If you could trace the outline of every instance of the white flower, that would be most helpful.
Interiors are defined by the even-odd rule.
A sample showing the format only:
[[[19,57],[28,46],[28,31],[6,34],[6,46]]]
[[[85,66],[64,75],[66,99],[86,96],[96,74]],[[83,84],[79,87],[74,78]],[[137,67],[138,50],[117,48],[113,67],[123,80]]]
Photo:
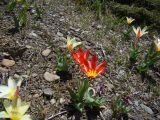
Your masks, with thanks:
[[[139,40],[143,35],[148,33],[149,32],[145,30],[147,30],[147,27],[144,27],[142,30],[139,26],[137,29],[133,26],[133,29],[136,35],[136,38]]]
[[[76,47],[82,44],[82,42],[77,42],[75,38],[72,38],[72,39],[69,37],[67,37],[67,47],[69,51],[71,51]]]
[[[155,40],[154,42],[156,47],[156,51],[159,52],[160,52],[160,38],[156,37],[157,36],[154,36]]]
[[[22,79],[20,79],[16,82],[15,80],[10,77],[8,80],[8,86],[0,85],[0,98],[6,98],[12,100],[14,100],[16,98],[16,94],[18,89],[16,88],[19,88],[22,82]]]
[[[4,111],[0,112],[0,118],[10,118],[12,120],[31,120],[31,119],[30,115],[25,114],[25,113],[28,109],[30,105],[30,103],[23,102],[22,103],[20,98],[19,97],[17,100],[17,104],[15,105],[13,105],[13,103],[7,100],[4,101],[4,106],[6,110],[7,111]]]
[[[130,17],[126,17],[127,21],[127,22],[129,25],[134,21],[136,20],[131,17],[129,18]]]

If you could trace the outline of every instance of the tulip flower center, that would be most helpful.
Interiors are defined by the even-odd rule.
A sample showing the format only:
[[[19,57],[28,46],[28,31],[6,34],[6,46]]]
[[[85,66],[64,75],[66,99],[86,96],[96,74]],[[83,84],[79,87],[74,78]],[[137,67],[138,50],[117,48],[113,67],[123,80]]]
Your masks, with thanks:
[[[16,96],[13,94],[15,94],[15,90],[11,89],[10,91],[9,89],[9,98],[10,100],[14,100]]]
[[[69,44],[68,46],[68,50],[71,51],[72,51],[73,47],[73,44]]]
[[[139,30],[137,34],[137,38],[140,39],[141,35],[141,31]]]
[[[87,76],[93,78],[97,76],[97,72],[94,70],[92,69],[87,72]]]
[[[10,119],[13,120],[20,120],[21,116],[22,116],[20,112],[19,113],[16,109],[13,111],[11,111],[10,115]]]

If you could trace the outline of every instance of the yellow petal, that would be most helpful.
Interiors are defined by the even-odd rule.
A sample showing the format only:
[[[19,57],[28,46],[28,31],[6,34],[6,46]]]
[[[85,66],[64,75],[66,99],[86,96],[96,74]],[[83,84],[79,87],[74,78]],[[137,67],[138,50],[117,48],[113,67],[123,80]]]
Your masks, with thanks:
[[[32,120],[30,115],[25,115],[19,120]]]
[[[3,112],[0,112],[0,118],[10,118],[10,117],[5,111],[1,111]]]
[[[12,109],[12,106],[10,101],[9,100],[5,100],[3,103],[4,106],[8,114],[11,113]]]

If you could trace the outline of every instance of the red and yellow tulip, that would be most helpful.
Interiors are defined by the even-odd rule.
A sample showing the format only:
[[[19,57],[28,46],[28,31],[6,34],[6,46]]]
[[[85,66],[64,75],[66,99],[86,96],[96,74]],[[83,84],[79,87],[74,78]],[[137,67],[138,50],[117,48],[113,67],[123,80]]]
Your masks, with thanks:
[[[97,63],[98,59],[95,53],[94,55],[93,55],[90,62],[89,60],[88,62],[88,57],[90,52],[89,48],[86,52],[87,53],[83,53],[82,49],[80,48],[78,51],[78,53],[72,52],[72,55],[73,57],[77,62],[78,63],[80,64],[80,68],[88,77],[93,78],[94,78],[100,74],[104,72],[104,68],[106,67],[107,63],[105,61],[101,63],[101,64],[97,66]]]
[[[84,59],[88,59],[90,53],[90,49],[89,49],[84,53],[82,49],[80,48],[79,47],[77,54],[74,50],[72,53],[72,56],[78,64],[83,65],[84,63]]]

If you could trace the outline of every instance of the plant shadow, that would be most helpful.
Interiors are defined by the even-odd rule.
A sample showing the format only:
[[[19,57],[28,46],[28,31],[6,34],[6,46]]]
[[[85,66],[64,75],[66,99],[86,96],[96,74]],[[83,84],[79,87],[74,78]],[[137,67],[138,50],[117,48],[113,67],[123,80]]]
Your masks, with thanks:
[[[59,71],[55,73],[60,76],[61,83],[62,82],[66,82],[67,80],[71,80],[72,78],[72,74],[70,72],[66,71]]]

